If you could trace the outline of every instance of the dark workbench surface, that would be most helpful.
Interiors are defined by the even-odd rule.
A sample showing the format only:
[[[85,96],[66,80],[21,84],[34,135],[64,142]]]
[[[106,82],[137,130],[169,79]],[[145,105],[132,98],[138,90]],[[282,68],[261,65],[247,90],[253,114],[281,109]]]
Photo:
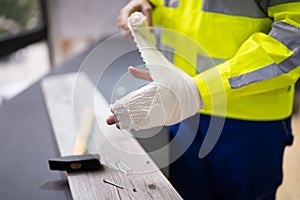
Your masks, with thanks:
[[[46,108],[39,81],[11,100],[0,107],[0,178],[0,199],[72,199],[65,174],[66,173],[50,171],[48,165],[48,159],[59,156],[59,154]],[[126,72],[128,65],[135,65],[142,64],[138,53],[133,51],[126,54],[112,63],[114,67],[110,67],[98,84],[98,87],[108,100],[111,95],[112,87],[117,80],[119,76]],[[77,71],[80,65],[92,48],[70,60],[58,68],[49,73],[47,76],[51,75]],[[93,77],[93,71],[87,73],[94,82],[99,77]],[[162,144],[151,144],[151,148],[156,148]]]
[[[0,106],[0,156],[1,160],[0,165],[0,199],[71,199],[71,195],[69,189],[65,173],[50,171],[48,167],[48,159],[59,155],[52,129],[48,116],[39,81],[13,99]],[[50,73],[51,74],[75,71],[85,57],[86,53],[84,53],[66,63],[60,68]]]

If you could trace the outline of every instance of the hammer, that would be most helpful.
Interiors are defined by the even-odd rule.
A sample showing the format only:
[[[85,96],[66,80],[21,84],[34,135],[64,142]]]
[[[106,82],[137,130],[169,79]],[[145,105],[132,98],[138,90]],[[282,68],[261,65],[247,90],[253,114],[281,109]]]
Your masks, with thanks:
[[[80,171],[90,171],[99,169],[101,165],[100,162],[100,156],[97,154],[86,154],[86,146],[89,138],[93,123],[94,117],[93,110],[89,107],[85,107],[82,112],[80,118],[80,122],[78,131],[76,135],[75,143],[73,149],[72,155],[70,156],[63,157],[51,159],[48,161],[49,163],[50,170],[55,170],[71,172]]]

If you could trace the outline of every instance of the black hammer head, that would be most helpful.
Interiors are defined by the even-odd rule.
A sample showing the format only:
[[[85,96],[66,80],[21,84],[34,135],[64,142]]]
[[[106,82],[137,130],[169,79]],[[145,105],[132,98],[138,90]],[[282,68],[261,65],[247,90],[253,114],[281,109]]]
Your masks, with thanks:
[[[69,156],[52,159],[49,160],[49,166],[51,170],[55,170],[71,172],[80,171],[90,171],[97,170],[101,167],[100,160],[100,156],[96,154],[88,154],[84,155],[79,155]]]

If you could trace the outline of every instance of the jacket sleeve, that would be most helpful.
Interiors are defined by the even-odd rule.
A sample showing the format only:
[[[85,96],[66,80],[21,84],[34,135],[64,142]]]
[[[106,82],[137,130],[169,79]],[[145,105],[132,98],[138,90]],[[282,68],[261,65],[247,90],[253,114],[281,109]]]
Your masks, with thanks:
[[[298,80],[300,73],[300,2],[282,3],[278,0],[275,0],[274,6],[268,7],[268,16],[273,19],[272,29],[269,34],[259,33],[255,33],[248,38],[241,46],[234,56],[226,62],[197,75],[194,78],[204,102],[205,108],[210,108],[212,96],[224,95],[223,92],[228,97],[232,98],[274,91],[281,88],[289,88]],[[270,5],[273,5],[271,0]]]

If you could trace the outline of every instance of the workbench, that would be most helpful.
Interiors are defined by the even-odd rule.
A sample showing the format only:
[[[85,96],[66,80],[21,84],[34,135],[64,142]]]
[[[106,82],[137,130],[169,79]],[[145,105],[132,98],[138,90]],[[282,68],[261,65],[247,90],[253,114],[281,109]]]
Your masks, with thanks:
[[[41,81],[45,78],[55,75],[76,72],[86,57],[96,45],[92,47],[68,61],[61,66],[56,68],[45,77],[11,100],[0,107],[0,156],[1,160],[0,165],[0,199],[71,199],[72,197],[65,172],[55,172],[49,170],[48,159],[59,156],[59,151],[56,143],[41,87]],[[100,81],[93,70],[98,70],[96,66],[85,71],[92,82],[96,85],[107,101],[111,103],[111,99],[115,84],[126,71],[129,65],[137,66],[143,64],[137,51],[130,51],[120,57],[112,62],[110,67],[104,71]],[[151,151],[158,149],[168,143],[169,139],[164,129],[159,133],[152,137],[138,140],[146,150]],[[126,41],[117,39],[115,43],[111,44],[111,49],[118,48],[119,45]],[[162,158],[152,158],[157,162]],[[164,173],[169,174],[166,167]]]

